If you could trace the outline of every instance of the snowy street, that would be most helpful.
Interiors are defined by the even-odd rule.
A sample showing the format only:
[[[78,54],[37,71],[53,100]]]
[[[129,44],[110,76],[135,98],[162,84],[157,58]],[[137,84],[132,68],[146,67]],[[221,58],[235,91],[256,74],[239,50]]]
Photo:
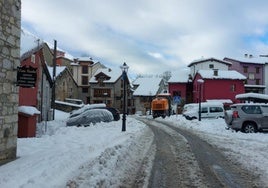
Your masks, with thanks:
[[[152,166],[151,162],[154,158],[153,142],[154,138],[152,131],[143,123],[139,121],[132,116],[127,116],[127,132],[121,132],[122,121],[116,121],[109,123],[99,123],[93,126],[85,127],[66,127],[65,122],[69,114],[61,113],[57,110],[56,120],[48,123],[46,128],[44,123],[39,125],[38,137],[34,138],[24,138],[18,139],[18,148],[17,153],[18,159],[4,165],[0,166],[0,188],[19,187],[74,187],[78,185],[81,187],[116,187],[119,185],[125,185],[132,184],[132,179],[126,179],[139,170],[143,172],[142,177],[134,177],[141,178],[143,187],[147,187],[149,183],[149,176]],[[241,164],[249,171],[256,174],[263,182],[266,187],[268,186],[268,160],[267,156],[268,152],[268,133],[246,134],[225,129],[225,124],[223,119],[207,119],[200,122],[196,120],[192,121],[185,120],[181,115],[175,115],[165,119],[157,118],[158,121],[168,122],[172,123],[174,127],[179,126],[183,129],[190,131],[197,135],[212,145],[218,148],[225,154],[226,158],[234,163]],[[142,162],[144,166],[139,165]]]

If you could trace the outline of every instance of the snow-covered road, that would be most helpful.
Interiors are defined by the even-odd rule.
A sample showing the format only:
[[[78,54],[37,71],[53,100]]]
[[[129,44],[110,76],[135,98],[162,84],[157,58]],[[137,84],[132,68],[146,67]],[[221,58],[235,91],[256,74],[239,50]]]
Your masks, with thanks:
[[[0,188],[19,187],[62,187],[78,183],[85,186],[90,185],[103,185],[116,186],[127,180],[119,177],[126,177],[134,172],[130,171],[137,164],[137,160],[144,160],[146,165],[142,167],[144,172],[144,176],[149,172],[151,167],[148,161],[152,160],[145,157],[147,153],[143,151],[152,152],[145,148],[152,147],[153,136],[146,125],[131,116],[127,116],[127,132],[121,132],[122,121],[118,121],[109,123],[99,123],[94,126],[84,127],[65,127],[65,121],[69,114],[57,112],[55,121],[48,122],[47,131],[44,132],[45,128],[44,125],[39,125],[38,137],[34,138],[19,138],[17,152],[18,159],[4,165],[0,166]],[[268,187],[268,133],[246,134],[225,129],[225,124],[223,119],[195,121],[188,121],[178,114],[165,119],[158,118],[157,120],[171,123],[175,126],[191,131],[205,140],[212,145],[219,148],[225,153],[226,157],[232,159],[249,170],[258,174]],[[148,180],[144,177],[142,184],[146,185]],[[114,171],[118,167],[120,172]]]

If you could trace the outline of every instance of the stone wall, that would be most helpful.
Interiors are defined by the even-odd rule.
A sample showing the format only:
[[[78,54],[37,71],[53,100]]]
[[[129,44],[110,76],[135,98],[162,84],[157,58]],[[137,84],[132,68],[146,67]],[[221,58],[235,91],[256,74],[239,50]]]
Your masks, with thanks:
[[[0,3],[0,45],[0,163],[16,158],[17,143],[18,117],[18,88],[16,85],[16,76],[17,72],[16,69],[20,62],[20,39],[21,17],[21,0],[1,0]]]

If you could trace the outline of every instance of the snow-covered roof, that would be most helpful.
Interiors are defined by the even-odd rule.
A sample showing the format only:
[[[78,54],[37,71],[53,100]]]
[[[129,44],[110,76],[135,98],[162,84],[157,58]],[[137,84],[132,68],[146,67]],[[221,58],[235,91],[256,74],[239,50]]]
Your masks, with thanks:
[[[46,43],[50,49],[52,49],[54,48],[54,44],[52,44],[46,41],[44,41],[39,38],[28,31],[22,28],[21,30],[20,47],[20,56],[21,56],[27,52],[28,52],[40,46],[44,43]],[[64,57],[68,59],[73,60],[74,58],[73,56],[64,50],[63,50],[58,47],[57,46],[57,50],[63,51],[64,53]]]
[[[189,80],[190,69],[188,68],[183,68],[181,69],[180,69],[176,71],[171,72],[171,77],[168,81],[168,83],[187,83]]]
[[[21,56],[27,52],[31,51],[32,49],[36,48],[44,42],[39,38],[35,36],[29,32],[23,29],[21,29],[20,47],[20,56]]]
[[[61,51],[64,52],[64,58],[66,58],[70,60],[73,60],[74,58],[71,54],[62,49],[57,46],[57,51]],[[54,44],[50,43],[51,42],[46,42],[50,49],[53,50],[54,48]]]
[[[246,84],[243,86],[250,88],[266,88],[266,85],[256,85]]]
[[[214,61],[225,64],[229,65],[233,64],[227,61],[223,60],[221,60],[216,58],[210,57],[211,58],[207,58],[201,57],[203,58],[197,59],[191,62],[188,66],[189,67],[190,67],[195,64],[206,62],[210,61]]]
[[[77,59],[79,61],[91,61],[95,63],[96,62],[98,62],[92,59],[94,58],[88,57],[76,57],[78,58],[74,58]]]
[[[40,114],[40,111],[36,108],[32,106],[19,106],[18,108],[18,112],[26,114],[32,116],[35,114]]]
[[[56,66],[56,76],[55,74],[56,77],[60,75],[66,68],[66,66]],[[49,66],[47,66],[50,74],[51,78],[53,78],[53,67]]]
[[[140,77],[135,80],[133,84],[138,86],[134,92],[133,95],[136,96],[152,96],[156,95],[159,89],[159,88],[162,78],[156,77]]]
[[[228,104],[232,104],[233,103],[231,99],[208,99],[205,101],[210,102],[219,102],[224,104],[227,103]]]
[[[246,56],[239,58],[230,58],[226,57],[224,58],[227,62],[228,60],[235,61],[242,63],[251,64],[265,64],[265,61],[266,59],[262,57],[250,56],[244,57]]]
[[[214,74],[214,70],[198,70],[198,73],[203,77],[201,78],[208,79],[234,79],[245,80],[246,78],[245,76],[238,72],[234,70],[217,70],[218,74],[217,76],[215,75]]]
[[[245,93],[243,94],[239,94],[235,96],[236,99],[240,99],[253,98],[259,99],[268,100],[268,95],[264,94],[254,93]]]
[[[94,74],[89,81],[91,83],[96,83],[99,81],[95,79],[95,76],[101,73],[102,73],[108,76],[109,77],[111,78],[108,80],[104,80],[104,83],[113,83],[117,81],[120,76],[121,78],[122,72],[120,69],[116,70],[114,70],[107,68],[100,68],[102,69],[98,69]]]

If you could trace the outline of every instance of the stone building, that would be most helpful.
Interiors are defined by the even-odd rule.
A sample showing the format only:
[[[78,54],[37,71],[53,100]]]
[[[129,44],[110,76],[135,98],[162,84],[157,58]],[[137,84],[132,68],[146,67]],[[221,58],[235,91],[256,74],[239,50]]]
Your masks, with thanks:
[[[55,90],[56,96],[55,94],[55,99],[61,101],[65,101],[66,98],[70,98],[77,99],[78,97],[78,86],[73,77],[70,71],[67,66],[57,66],[56,69],[56,85]],[[51,75],[52,78],[53,67],[51,67],[49,66],[48,68]]]
[[[16,85],[16,76],[17,72],[16,69],[20,63],[20,39],[21,17],[21,0],[2,0],[0,3],[0,31],[1,29],[0,38],[0,163],[6,162],[16,158],[17,143],[18,117],[18,88]]]
[[[90,104],[103,103],[105,103],[107,106],[117,108],[122,114],[123,110],[123,87],[122,72],[118,67],[118,70],[113,70],[109,68],[101,68],[103,69],[98,69],[89,81],[90,86],[89,90],[89,94],[88,96],[90,100]],[[129,77],[127,75],[126,92],[127,96],[126,97],[127,113],[132,115],[135,111],[132,86],[130,83]]]

